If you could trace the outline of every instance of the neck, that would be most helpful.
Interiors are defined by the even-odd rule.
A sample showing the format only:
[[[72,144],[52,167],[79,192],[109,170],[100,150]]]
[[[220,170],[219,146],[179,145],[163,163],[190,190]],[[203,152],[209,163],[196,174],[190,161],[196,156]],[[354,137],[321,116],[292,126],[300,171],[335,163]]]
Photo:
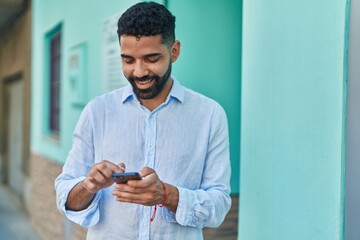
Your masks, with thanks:
[[[167,81],[164,87],[160,93],[155,97],[151,99],[139,99],[140,103],[144,106],[151,111],[152,111],[166,101],[166,99],[168,96],[173,84],[173,81],[171,77],[167,80]]]

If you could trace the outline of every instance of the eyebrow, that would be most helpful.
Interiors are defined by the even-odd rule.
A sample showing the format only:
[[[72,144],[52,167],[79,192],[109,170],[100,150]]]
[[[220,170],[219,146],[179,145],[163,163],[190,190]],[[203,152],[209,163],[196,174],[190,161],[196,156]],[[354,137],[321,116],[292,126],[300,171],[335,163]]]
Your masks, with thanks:
[[[160,53],[153,53],[145,55],[145,57],[153,57],[162,56],[162,54]]]
[[[160,53],[150,53],[152,54],[148,54],[144,56],[145,58],[148,57],[146,58],[151,57],[162,56],[162,54]],[[130,55],[124,54],[121,54],[121,57],[124,58],[134,58]]]
[[[132,56],[125,54],[121,54],[121,57],[126,58],[132,58]]]

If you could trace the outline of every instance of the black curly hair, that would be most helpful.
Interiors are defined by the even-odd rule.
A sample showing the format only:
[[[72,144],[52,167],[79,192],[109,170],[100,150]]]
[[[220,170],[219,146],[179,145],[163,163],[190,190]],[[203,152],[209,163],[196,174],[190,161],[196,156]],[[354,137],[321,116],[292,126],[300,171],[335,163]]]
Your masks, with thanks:
[[[117,32],[120,40],[121,35],[130,35],[138,37],[143,36],[152,36],[160,34],[162,37],[162,44],[167,44],[165,45],[171,46],[175,40],[175,18],[168,9],[164,6],[160,4],[153,2],[141,2],[134,5],[125,11],[119,19]]]

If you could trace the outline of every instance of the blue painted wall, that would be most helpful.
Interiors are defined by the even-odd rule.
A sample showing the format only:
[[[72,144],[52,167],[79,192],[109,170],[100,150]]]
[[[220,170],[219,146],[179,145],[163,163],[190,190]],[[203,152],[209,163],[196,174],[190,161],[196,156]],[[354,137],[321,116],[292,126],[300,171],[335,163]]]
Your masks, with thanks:
[[[278,0],[245,0],[243,4],[242,112],[241,125],[241,170],[239,239],[244,240],[262,239],[273,240],[332,240],[343,239],[344,192],[344,132],[345,90],[347,63],[347,55],[348,1],[344,0],[329,1],[313,0],[298,1]]]
[[[72,1],[68,0],[57,1],[53,0],[32,0],[33,16],[32,53],[32,119],[31,150],[47,157],[59,163],[63,163],[71,146],[71,135],[83,107],[72,105],[71,88],[69,77],[69,58],[71,48],[85,42],[88,50],[86,59],[88,68],[86,69],[87,81],[85,86],[88,100],[102,93],[102,32],[105,19],[127,8],[138,1],[132,0],[107,0],[102,2],[81,0]],[[239,193],[240,135],[240,100],[241,36],[241,1],[235,0],[218,1],[214,0],[207,1],[203,0],[197,1],[186,0],[182,1],[169,0],[168,8],[173,12],[177,19],[176,33],[182,44],[182,50],[180,58],[173,66],[173,74],[181,83],[214,99],[221,103],[227,112],[230,128],[232,175],[231,185],[233,193]],[[49,104],[48,97],[48,80],[46,68],[47,54],[45,43],[46,37],[57,26],[61,26],[62,32],[61,100],[61,113],[60,132],[58,140],[50,136],[46,130],[47,109]]]
[[[170,0],[168,8],[172,11],[177,18],[176,33],[181,42],[181,53],[180,57],[174,66],[174,75],[178,78],[181,83],[218,101],[224,108],[227,114],[229,126],[231,165],[232,171],[231,185],[232,187],[232,193],[239,193],[240,147],[240,105],[241,83],[241,42],[242,0],[224,0],[220,1],[216,0],[184,0],[180,1]]]
[[[132,4],[138,2],[129,0],[123,1],[109,0],[104,4],[100,4],[90,3],[84,0],[73,1],[69,0],[58,1],[52,0],[47,1],[35,0],[32,3],[33,16],[32,33],[32,113],[31,136],[31,150],[41,154],[59,163],[63,163],[71,146],[71,139],[72,133],[82,108],[72,106],[70,91],[70,82],[68,76],[69,56],[69,52],[72,47],[85,42],[88,48],[87,58],[88,66],[86,70],[87,74],[87,91],[89,100],[97,95],[101,94],[102,62],[102,30],[103,24],[106,18],[115,14]],[[61,25],[62,33],[62,41],[61,52],[62,56],[61,69],[61,109],[60,130],[59,139],[52,138],[47,132],[47,110],[49,102],[47,97],[49,93],[48,86],[47,58],[46,37],[55,27]]]

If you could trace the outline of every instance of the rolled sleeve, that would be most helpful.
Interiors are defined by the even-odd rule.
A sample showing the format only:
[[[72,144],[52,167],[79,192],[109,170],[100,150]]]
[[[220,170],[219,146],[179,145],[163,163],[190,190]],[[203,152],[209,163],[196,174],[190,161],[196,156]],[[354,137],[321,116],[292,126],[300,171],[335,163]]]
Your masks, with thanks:
[[[164,220],[170,222],[177,223],[184,226],[188,226],[200,228],[207,227],[218,227],[222,223],[227,212],[229,211],[231,203],[231,199],[228,194],[225,193],[220,190],[214,190],[207,192],[203,190],[196,190],[196,191],[178,187],[179,195],[179,200],[177,209],[176,214],[165,208],[163,209],[162,214]]]
[[[77,184],[85,179],[85,177],[80,177],[75,179],[67,180],[61,180],[62,176],[60,175],[57,179],[55,185],[56,190],[57,188],[57,206],[60,211],[70,220],[84,227],[91,227],[95,225],[99,221],[100,215],[98,205],[99,201],[101,197],[101,191],[97,192],[94,197],[91,203],[86,209],[79,211],[75,211],[67,210],[65,206],[68,196],[70,192]]]
[[[231,203],[230,197],[226,194],[219,190],[214,190],[207,192],[203,190],[197,190],[195,191],[183,188],[179,188],[179,201],[177,211],[175,217],[177,222],[182,225],[200,228],[207,227],[218,227],[223,221],[226,214],[229,210]]]

